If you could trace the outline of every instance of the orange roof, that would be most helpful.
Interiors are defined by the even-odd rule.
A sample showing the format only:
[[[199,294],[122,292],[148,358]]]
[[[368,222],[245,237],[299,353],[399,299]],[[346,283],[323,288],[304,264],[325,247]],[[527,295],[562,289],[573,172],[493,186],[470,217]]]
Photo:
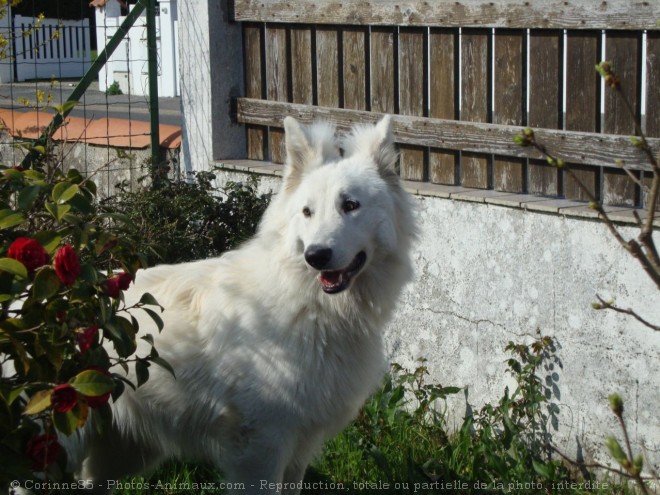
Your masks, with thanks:
[[[89,6],[94,7],[102,7],[106,5],[110,0],[94,0],[90,1]],[[127,3],[123,0],[118,0],[118,1],[121,5],[125,7]]]
[[[60,141],[81,142],[106,146],[128,148],[147,148],[150,144],[151,129],[148,122],[117,118],[85,119],[78,117],[67,117],[63,126],[55,132],[53,139]],[[14,112],[9,109],[0,109],[0,119],[11,136],[32,139],[37,139],[50,123],[53,117],[52,113],[40,111]],[[180,148],[182,131],[179,126],[161,124],[159,128],[160,147],[171,149]]]

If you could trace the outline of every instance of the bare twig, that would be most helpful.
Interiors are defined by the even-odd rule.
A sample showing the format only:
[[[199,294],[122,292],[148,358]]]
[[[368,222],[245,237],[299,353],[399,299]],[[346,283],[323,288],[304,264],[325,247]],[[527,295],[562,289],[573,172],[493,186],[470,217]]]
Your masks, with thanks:
[[[631,477],[630,473],[607,465],[596,462],[591,463],[587,463],[573,459],[561,451],[555,446],[550,443],[546,443],[545,447],[553,451],[557,454],[564,460],[570,464],[579,468],[592,469],[601,469],[618,475],[624,478],[630,479]],[[649,477],[640,477],[643,481],[648,480],[652,480],[655,478]]]
[[[655,331],[660,331],[660,326],[652,324],[630,308],[626,309],[616,306],[610,302],[605,300],[598,295],[597,294],[597,298],[601,306],[596,309],[610,309],[616,312],[624,314],[631,316],[647,327]]]

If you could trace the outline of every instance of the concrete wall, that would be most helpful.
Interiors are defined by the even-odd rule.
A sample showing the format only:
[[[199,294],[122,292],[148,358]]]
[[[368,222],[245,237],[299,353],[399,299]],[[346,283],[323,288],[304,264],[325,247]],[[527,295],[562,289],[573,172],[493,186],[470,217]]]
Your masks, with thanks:
[[[243,86],[242,46],[240,25],[229,23],[228,0],[187,0],[178,4],[179,27],[180,92],[183,111],[182,116],[183,139],[182,154],[182,164],[188,170],[206,170],[210,160],[220,158],[240,158],[245,151],[245,133],[242,127],[232,123],[230,101],[233,96],[239,96]]]
[[[631,256],[613,238],[599,221],[488,204],[415,195],[415,203],[422,232],[413,252],[416,272],[414,281],[406,288],[394,318],[386,332],[390,360],[414,370],[419,358],[427,358],[431,382],[467,388],[467,393],[454,396],[448,401],[450,420],[459,427],[468,406],[476,410],[486,402],[496,403],[508,385],[513,392],[515,384],[505,369],[509,354],[503,350],[509,341],[528,344],[540,336],[552,336],[557,342],[556,358],[542,374],[552,401],[559,406],[559,413],[549,424],[554,443],[570,455],[609,460],[603,442],[611,433],[620,438],[620,428],[610,410],[607,395],[617,391],[623,396],[631,440],[638,448],[643,440],[652,461],[660,464],[660,423],[658,416],[660,365],[660,332],[654,332],[628,317],[609,311],[595,311],[591,305],[598,294],[626,308],[631,307],[655,324],[660,324],[660,293]],[[264,175],[261,185],[263,191],[279,189],[279,178]],[[219,180],[241,181],[246,175],[236,171],[224,171]],[[636,236],[636,228],[623,227],[625,237]]]
[[[121,182],[130,190],[137,191],[142,185],[146,185],[145,179],[149,173],[149,165],[151,161],[151,154],[149,149],[123,149],[80,143],[59,144],[52,149],[53,156],[69,168],[74,168],[86,175],[91,177],[97,187],[97,197],[106,198],[116,193],[116,185]],[[15,139],[6,133],[0,133],[0,160],[6,164],[20,164],[26,154],[26,150],[15,145]],[[178,178],[183,177],[178,166],[180,149],[164,150],[166,160],[173,164],[168,174],[172,178]]]
[[[554,442],[575,456],[577,439],[587,453],[602,452],[605,436],[620,431],[606,396],[619,391],[625,402],[625,413],[633,443],[644,441],[653,461],[660,463],[660,422],[658,418],[660,363],[660,335],[626,316],[609,311],[595,311],[591,306],[598,294],[625,308],[632,307],[656,325],[660,323],[660,293],[633,258],[612,237],[601,222],[465,201],[417,197],[418,215],[423,230],[415,251],[416,278],[407,290],[387,334],[392,360],[411,367],[418,356],[427,358],[432,378],[442,384],[468,387],[468,402],[475,407],[501,397],[506,385],[512,386],[504,361],[510,356],[503,351],[507,342],[528,343],[541,334],[556,338],[559,362],[543,373],[549,392],[560,408]],[[457,397],[449,405],[459,425],[466,408],[465,397]],[[624,228],[626,238],[637,235],[635,227]]]

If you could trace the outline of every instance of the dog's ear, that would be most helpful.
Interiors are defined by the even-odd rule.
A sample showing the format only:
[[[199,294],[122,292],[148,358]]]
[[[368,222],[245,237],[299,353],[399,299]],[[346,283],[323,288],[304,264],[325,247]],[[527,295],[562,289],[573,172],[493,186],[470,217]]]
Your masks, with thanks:
[[[284,178],[284,184],[285,190],[291,190],[296,188],[303,175],[327,162],[339,159],[340,155],[335,136],[335,127],[328,122],[316,122],[308,127],[301,124],[295,118],[288,116],[283,121],[285,132],[286,164]]]
[[[388,181],[398,181],[398,176],[396,172],[396,163],[398,158],[398,154],[394,145],[392,125],[392,119],[390,115],[385,115],[381,120],[374,125],[356,125],[350,135],[347,136],[343,144],[347,156],[362,156],[371,158],[376,165],[381,176]]]

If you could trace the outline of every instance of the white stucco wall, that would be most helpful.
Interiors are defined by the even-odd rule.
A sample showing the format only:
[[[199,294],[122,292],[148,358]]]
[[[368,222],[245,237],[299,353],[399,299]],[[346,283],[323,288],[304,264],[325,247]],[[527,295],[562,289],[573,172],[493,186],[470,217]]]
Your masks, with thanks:
[[[543,375],[555,402],[559,405],[558,430],[554,435],[554,442],[575,456],[578,440],[586,452],[602,452],[605,437],[620,430],[606,397],[616,391],[624,398],[626,419],[633,442],[639,444],[643,439],[653,461],[660,462],[660,391],[660,335],[626,316],[609,311],[595,311],[591,306],[598,294],[625,308],[632,307],[653,323],[660,324],[660,293],[633,258],[615,241],[601,222],[473,202],[417,197],[421,234],[415,253],[416,278],[408,287],[387,333],[392,360],[412,368],[418,356],[427,358],[432,379],[445,385],[468,386],[468,401],[474,408],[501,397],[506,385],[513,386],[504,362],[510,356],[503,350],[508,341],[527,344],[540,334],[556,338],[558,362]],[[466,408],[465,396],[455,396],[449,405],[459,425]],[[637,235],[634,227],[623,228],[626,238]]]

